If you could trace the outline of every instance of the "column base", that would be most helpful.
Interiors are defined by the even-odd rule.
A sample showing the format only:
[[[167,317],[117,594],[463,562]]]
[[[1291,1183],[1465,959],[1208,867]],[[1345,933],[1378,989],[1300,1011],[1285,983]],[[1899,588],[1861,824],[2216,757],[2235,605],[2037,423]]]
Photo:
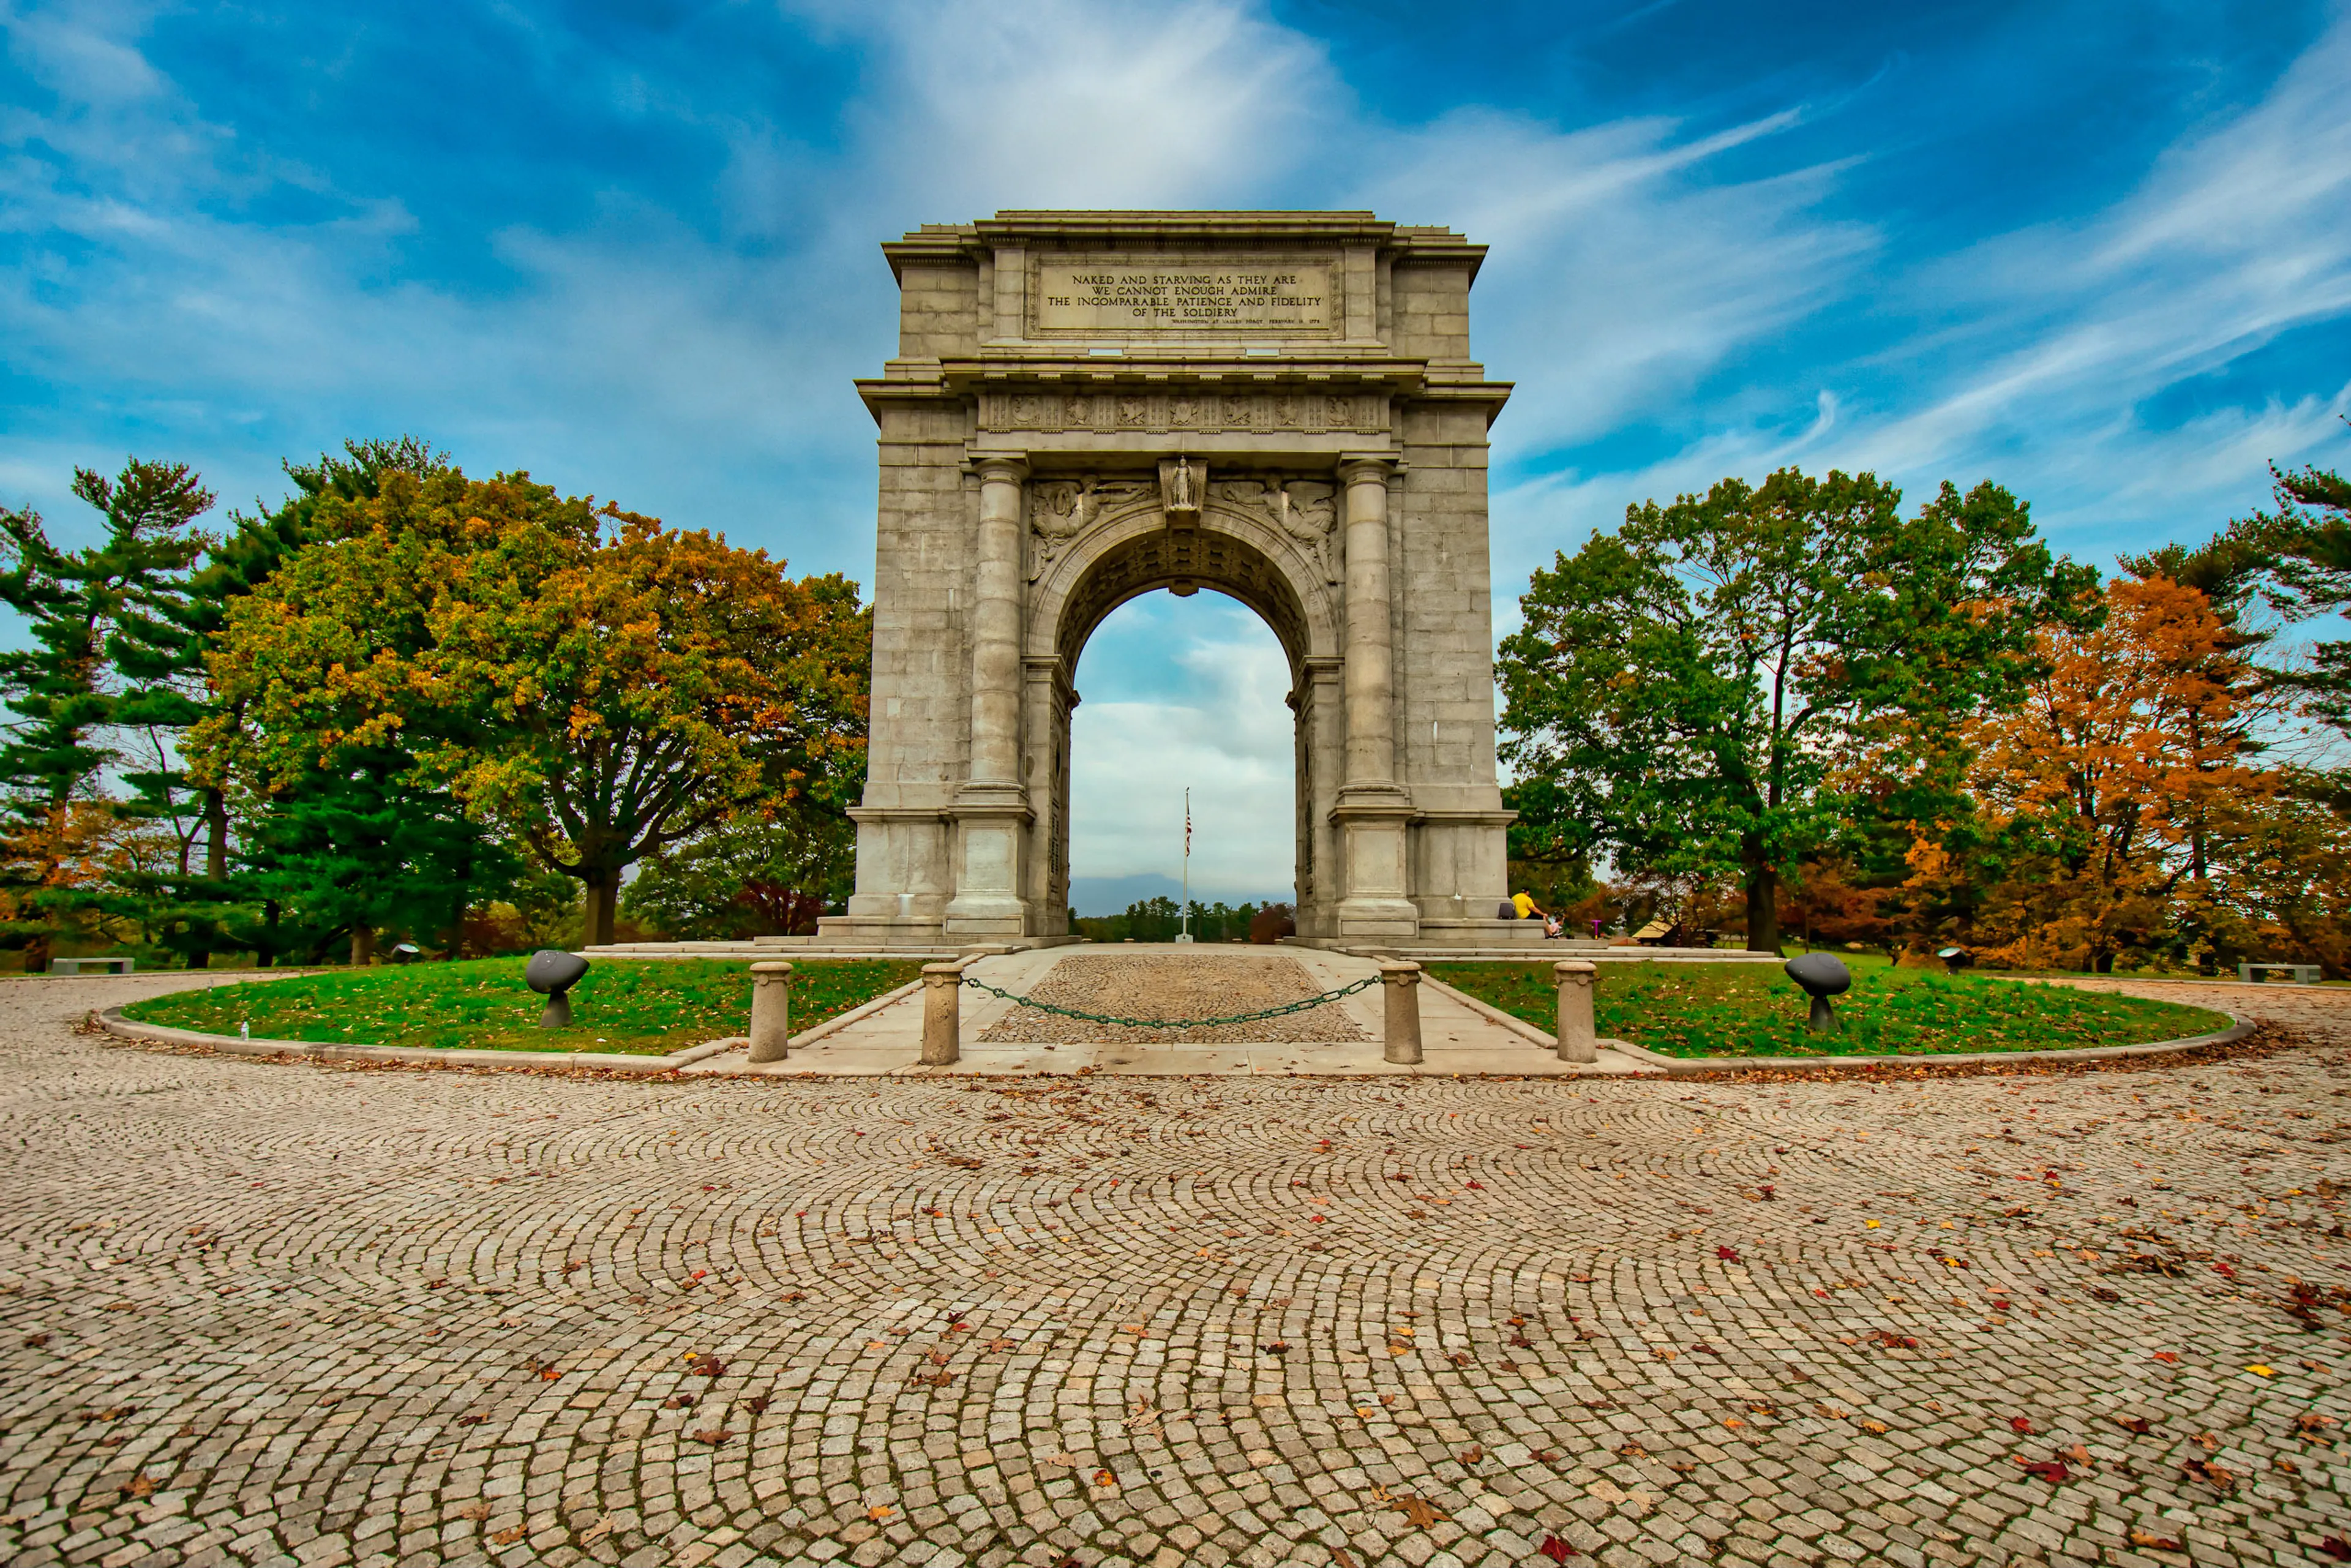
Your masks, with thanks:
[[[1027,827],[1032,817],[1023,790],[1016,785],[967,785],[947,812],[955,825],[956,893],[943,910],[942,931],[954,937],[1016,937],[1029,934],[1029,909],[1019,893]]]
[[[1413,939],[1419,931],[1419,911],[1406,894],[1407,824],[1413,809],[1409,791],[1395,784],[1381,781],[1351,785],[1343,789],[1331,815],[1338,827],[1343,892],[1332,911],[1336,936],[1342,938]]]

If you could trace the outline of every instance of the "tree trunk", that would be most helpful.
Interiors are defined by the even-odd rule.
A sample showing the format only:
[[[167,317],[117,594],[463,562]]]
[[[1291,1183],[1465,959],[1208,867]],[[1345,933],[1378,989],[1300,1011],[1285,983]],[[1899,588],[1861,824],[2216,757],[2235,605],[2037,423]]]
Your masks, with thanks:
[[[270,967],[275,966],[278,952],[277,933],[281,914],[280,906],[276,900],[266,900],[265,904],[265,932],[262,947],[256,954],[256,967]]]
[[[606,871],[595,874],[586,881],[589,945],[608,945],[613,941],[619,885],[618,873]]]
[[[361,923],[353,925],[350,941],[350,962],[353,967],[364,967],[372,963],[375,954],[376,932],[371,925]]]
[[[1775,868],[1758,860],[1750,860],[1746,868],[1746,906],[1747,950],[1778,954],[1782,949],[1777,904],[1780,880]]]
[[[207,843],[205,858],[205,875],[207,880],[216,883],[225,880],[228,831],[228,821],[224,793],[217,789],[205,791],[205,819],[207,830]]]
[[[52,956],[52,946],[49,938],[46,935],[37,936],[28,941],[24,950],[24,972],[30,974],[47,973]]]

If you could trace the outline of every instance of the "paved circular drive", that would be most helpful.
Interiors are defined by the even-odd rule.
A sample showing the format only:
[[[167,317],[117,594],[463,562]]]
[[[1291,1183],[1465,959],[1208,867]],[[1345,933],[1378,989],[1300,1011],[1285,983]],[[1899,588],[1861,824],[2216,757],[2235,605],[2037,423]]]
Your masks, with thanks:
[[[1790,1082],[1019,1079],[643,1082],[257,1062],[144,1049],[72,1032],[70,1019],[166,982],[110,979],[0,984],[0,1127],[7,1198],[0,1241],[0,1561],[130,1563],[2325,1563],[2351,1524],[2345,1427],[2351,1082],[2342,998],[2282,991],[2224,1004],[2298,1017],[2311,1044],[2181,1069]]]

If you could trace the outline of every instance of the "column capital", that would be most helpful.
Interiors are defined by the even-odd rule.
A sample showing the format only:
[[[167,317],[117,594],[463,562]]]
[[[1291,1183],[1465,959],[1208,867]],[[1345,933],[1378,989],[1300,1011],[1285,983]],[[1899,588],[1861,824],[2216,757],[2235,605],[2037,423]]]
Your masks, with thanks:
[[[1342,483],[1349,485],[1366,482],[1384,482],[1402,466],[1392,455],[1350,453],[1341,455],[1337,464],[1337,474]]]
[[[969,460],[969,467],[984,483],[993,481],[1018,484],[1026,481],[1029,472],[1029,465],[1025,454],[996,452],[972,454]]]

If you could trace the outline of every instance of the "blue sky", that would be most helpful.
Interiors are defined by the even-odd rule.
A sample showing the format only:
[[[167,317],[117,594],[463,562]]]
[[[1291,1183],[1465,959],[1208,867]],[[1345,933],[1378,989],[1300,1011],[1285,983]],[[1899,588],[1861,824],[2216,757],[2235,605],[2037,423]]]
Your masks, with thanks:
[[[84,523],[65,490],[74,464],[111,467],[128,452],[193,462],[232,503],[278,495],[277,462],[371,434],[424,434],[476,471],[510,467],[863,580],[871,574],[872,427],[848,386],[891,351],[893,306],[881,237],[1006,206],[1345,206],[1455,227],[1494,247],[1476,297],[1479,352],[1520,391],[1494,434],[1498,616],[1532,568],[1643,498],[1786,464],[1873,468],[1913,489],[1991,476],[2024,496],[2058,545],[2085,559],[2206,531],[2264,498],[2266,462],[2351,462],[2351,11],[2321,4],[807,4],[51,5],[0,0],[0,502],[38,505],[69,536]],[[1280,889],[1290,860],[1288,742],[1270,637],[1214,597],[1139,601],[1104,628],[1081,673],[1078,871],[1104,876],[1174,868],[1162,795],[1189,777],[1205,800],[1203,886],[1236,894]]]

